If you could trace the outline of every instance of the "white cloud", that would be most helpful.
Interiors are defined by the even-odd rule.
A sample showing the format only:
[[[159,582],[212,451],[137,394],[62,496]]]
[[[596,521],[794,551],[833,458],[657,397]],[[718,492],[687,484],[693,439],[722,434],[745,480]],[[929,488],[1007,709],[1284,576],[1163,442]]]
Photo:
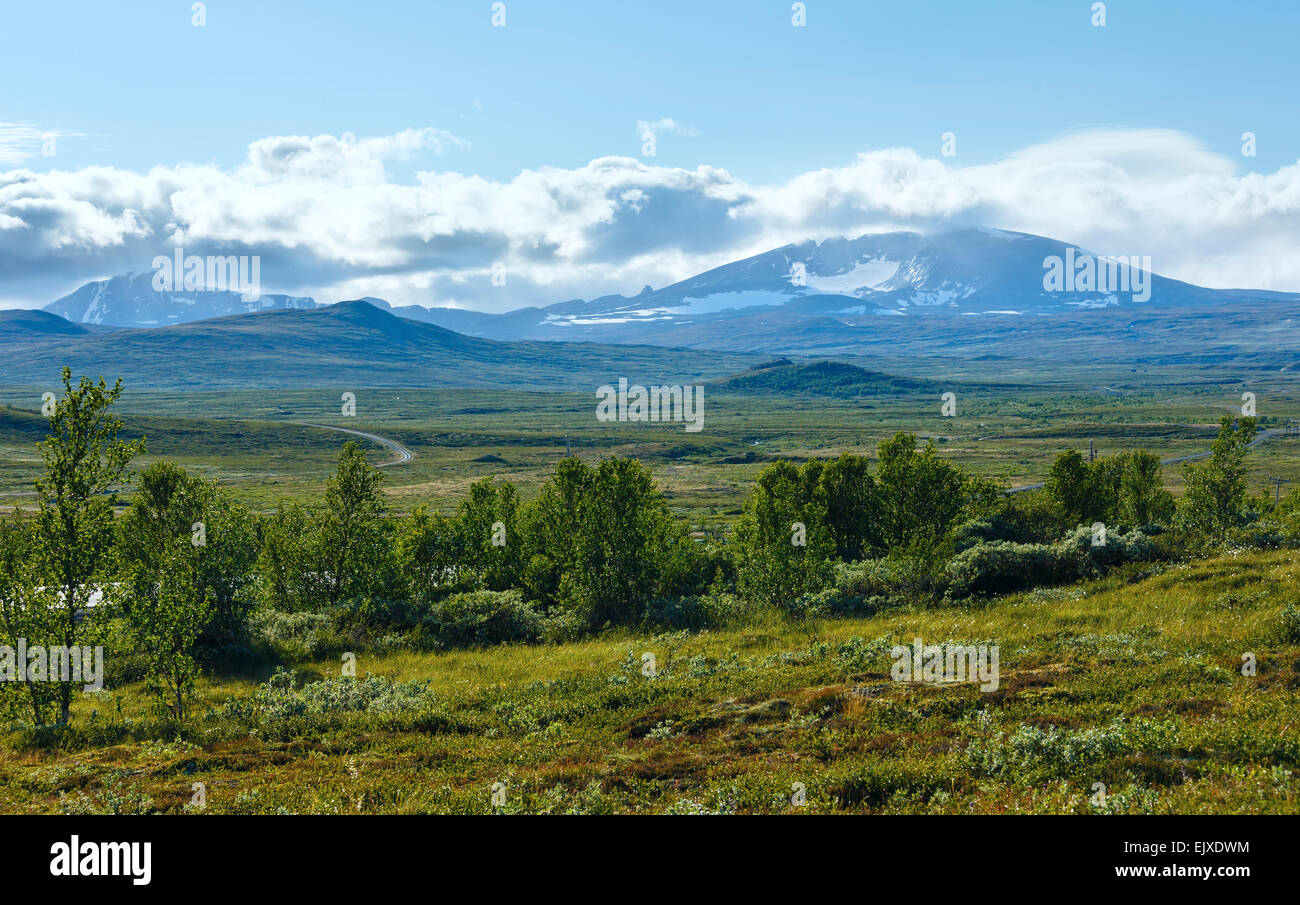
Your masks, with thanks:
[[[636,124],[636,133],[639,138],[648,132],[656,135],[668,133],[674,133],[689,137],[696,137],[699,133],[694,129],[679,123],[671,118],[661,118],[653,121],[645,120],[638,120]]]
[[[43,156],[52,156],[57,153],[58,140],[65,137],[70,137],[80,134],[40,128],[31,123],[16,123],[0,122],[0,166],[16,166],[31,158]]]
[[[312,294],[325,300],[376,294],[396,304],[449,304],[495,311],[663,284],[790,241],[900,228],[925,230],[977,224],[1048,235],[1104,253],[1150,255],[1157,272],[1206,285],[1300,290],[1300,260],[1290,252],[1300,240],[1300,163],[1265,174],[1241,173],[1235,160],[1210,152],[1186,134],[1164,130],[1100,130],[1062,136],[985,165],[965,166],[900,148],[866,152],[844,165],[806,172],[778,185],[751,185],[716,167],[671,168],[622,157],[598,158],[581,167],[528,169],[505,181],[431,169],[397,182],[385,162],[467,146],[463,140],[439,129],[418,129],[383,137],[270,137],[253,142],[239,166],[177,165],[140,173],[105,167],[38,173],[20,169],[0,174],[0,296],[42,305],[88,279],[147,266],[154,256],[181,244],[194,253],[260,254],[266,290]],[[506,287],[491,286],[493,263],[507,265]]]

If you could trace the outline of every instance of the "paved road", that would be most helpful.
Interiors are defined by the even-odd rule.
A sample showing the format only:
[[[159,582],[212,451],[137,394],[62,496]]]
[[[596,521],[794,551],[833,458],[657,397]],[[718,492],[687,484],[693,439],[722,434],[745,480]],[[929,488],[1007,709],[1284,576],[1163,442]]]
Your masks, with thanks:
[[[1197,453],[1176,457],[1162,459],[1160,464],[1165,465],[1177,464],[1209,457],[1213,452],[1208,450]],[[1285,434],[1285,429],[1270,429],[1260,431],[1252,442],[1247,447],[1252,448],[1270,439]],[[1006,493],[1017,493],[1044,488],[1045,483],[1040,482],[1034,484],[1018,486],[1010,489]]]
[[[336,431],[368,439],[385,447],[396,454],[397,458],[375,466],[379,468],[405,464],[415,458],[413,453],[395,441],[372,433],[321,424],[301,422],[291,422],[305,426]]]
[[[290,422],[299,425],[342,432],[371,440],[383,446],[396,454],[397,458],[375,466],[381,468],[397,465],[406,464],[414,458],[414,454],[409,450],[393,440],[371,433],[320,424],[300,422]],[[30,491],[24,492],[0,492],[0,497],[27,497],[36,496],[36,492]],[[122,491],[107,491],[105,495]]]

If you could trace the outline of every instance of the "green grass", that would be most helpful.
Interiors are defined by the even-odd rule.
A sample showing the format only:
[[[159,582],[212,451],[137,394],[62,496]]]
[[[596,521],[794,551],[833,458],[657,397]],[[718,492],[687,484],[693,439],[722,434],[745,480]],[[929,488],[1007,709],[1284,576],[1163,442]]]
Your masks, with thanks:
[[[159,393],[128,387],[118,408],[130,434],[148,436],[149,452],[137,465],[163,457],[222,482],[253,509],[270,510],[280,499],[317,500],[346,435],[287,423],[305,421],[371,431],[403,443],[417,455],[412,463],[387,470],[390,502],[400,512],[425,504],[442,511],[453,510],[472,482],[490,474],[515,481],[527,499],[549,475],[568,444],[588,462],[612,455],[634,455],[648,463],[675,510],[695,526],[719,528],[733,520],[762,465],[776,458],[830,457],[845,451],[873,455],[879,441],[902,429],[935,439],[941,453],[973,471],[1019,485],[1042,481],[1055,457],[1067,449],[1087,450],[1090,439],[1102,455],[1143,447],[1165,458],[1199,452],[1209,448],[1219,417],[1239,411],[1243,382],[1207,382],[1170,370],[1158,377],[1111,375],[1103,385],[1079,374],[1039,378],[1036,386],[1012,387],[1006,372],[982,375],[993,385],[979,390],[966,375],[951,381],[958,389],[958,417],[941,418],[938,395],[924,392],[876,393],[853,398],[706,395],[704,431],[687,434],[680,424],[610,424],[595,421],[595,394],[490,390],[357,388],[357,417],[342,417],[337,389]],[[41,469],[35,445],[44,433],[36,387],[0,387],[0,426],[0,504],[19,500]],[[1267,488],[1271,476],[1300,483],[1300,462],[1294,439],[1261,444],[1248,458],[1252,493]],[[1300,414],[1300,384],[1282,375],[1251,382],[1266,429]],[[1182,469],[1166,468],[1166,485],[1180,493]],[[375,462],[389,457],[375,444],[366,444]],[[913,375],[916,369],[894,362],[890,372]],[[928,375],[941,385],[946,375]]]
[[[491,813],[493,783],[506,785],[506,811],[654,812],[1055,813],[1063,812],[1300,813],[1300,640],[1285,633],[1282,610],[1299,599],[1300,567],[1291,551],[1246,552],[1069,587],[1012,595],[976,607],[888,612],[869,619],[824,622],[810,629],[769,617],[735,629],[672,639],[619,634],[572,644],[435,653],[358,654],[358,673],[428,685],[418,702],[384,711],[241,717],[220,709],[229,698],[246,701],[265,672],[202,679],[194,722],[178,735],[157,725],[138,684],[76,700],[77,735],[59,750],[28,747],[11,732],[0,765],[0,811],[182,811],[195,781],[206,784],[208,812]],[[987,695],[970,685],[935,687],[891,682],[887,645],[915,638],[996,642],[1001,650],[1001,686]],[[297,666],[308,679],[337,676],[340,664],[323,660]],[[647,679],[637,667],[642,652],[655,652],[662,673]],[[1258,675],[1240,674],[1245,651],[1257,657]],[[792,784],[806,786],[806,806],[790,805]],[[1089,802],[1099,781],[1109,790],[1104,808]]]

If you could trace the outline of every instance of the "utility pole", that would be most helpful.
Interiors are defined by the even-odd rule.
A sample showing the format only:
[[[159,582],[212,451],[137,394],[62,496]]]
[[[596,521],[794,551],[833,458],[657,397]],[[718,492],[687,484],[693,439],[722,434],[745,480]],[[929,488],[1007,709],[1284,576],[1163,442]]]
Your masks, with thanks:
[[[571,451],[569,438],[566,434],[566,458],[571,457]]]
[[[1090,451],[1089,458],[1089,462],[1093,462],[1095,459],[1095,447],[1094,442],[1091,438],[1089,442]]]
[[[1278,477],[1269,477],[1269,482],[1275,485],[1276,490],[1275,497],[1275,506],[1280,505],[1280,489],[1285,481]]]

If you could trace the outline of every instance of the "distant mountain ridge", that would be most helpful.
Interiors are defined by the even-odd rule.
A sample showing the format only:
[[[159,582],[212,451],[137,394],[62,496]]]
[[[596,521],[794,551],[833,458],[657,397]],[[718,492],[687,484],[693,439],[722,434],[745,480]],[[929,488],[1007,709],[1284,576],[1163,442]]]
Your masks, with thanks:
[[[127,327],[149,327],[191,322],[216,317],[270,310],[321,307],[314,299],[274,294],[263,295],[252,301],[245,301],[239,292],[228,290],[196,291],[160,291],[153,288],[153,272],[134,272],[86,284],[42,309],[75,323]]]
[[[127,384],[151,388],[210,389],[230,387],[365,387],[369,386],[484,387],[590,391],[619,377],[695,384],[751,366],[753,355],[683,351],[666,354],[662,348],[563,343],[503,342],[468,336],[431,324],[404,319],[361,299],[310,309],[280,309],[222,317],[174,326],[101,332],[62,322],[72,329],[18,341],[0,334],[4,365],[0,382],[54,386],[61,367],[70,366],[74,373],[123,379]],[[58,318],[48,313],[24,312],[15,320]]]
[[[1243,348],[1260,365],[1291,367],[1300,294],[1258,290],[1208,289],[1145,272],[1141,289],[1101,287],[1070,274],[1058,287],[1044,281],[1052,261],[1065,268],[1091,260],[1100,274],[1106,259],[1053,239],[996,229],[972,228],[926,235],[905,231],[793,244],[721,266],[657,290],[648,286],[632,297],[614,295],[491,314],[451,308],[395,307],[376,297],[363,300],[402,319],[429,324],[469,336],[506,342],[586,342],[809,356],[921,355],[988,356],[1078,354],[1136,361],[1152,356],[1191,361],[1229,361]],[[139,327],[186,323],[247,313],[249,306],[236,292],[155,293],[147,274],[132,274],[89,284],[44,309],[83,326]],[[266,294],[251,306],[259,311],[310,310],[327,307],[310,298]]]
[[[661,341],[665,328],[720,323],[758,313],[777,319],[826,317],[852,324],[878,317],[1027,316],[1104,308],[1222,304],[1238,300],[1300,300],[1300,293],[1208,289],[1150,273],[1143,293],[1108,287],[1075,287],[1073,272],[1060,291],[1044,288],[1045,262],[1055,259],[1070,264],[1098,256],[1058,240],[998,229],[970,228],[928,235],[896,232],[789,245],[715,268],[658,290],[648,286],[633,297],[617,295],[522,308],[502,314],[413,305],[394,307],[379,298],[364,299],[400,316],[483,337],[501,339],[587,339],[622,342]],[[87,284],[44,308],[73,322],[130,327],[159,326],[256,311],[323,306],[313,298],[271,294],[249,303],[234,291],[164,292],[153,290],[151,273],[133,273]]]
[[[989,317],[1008,320],[1106,310],[1224,306],[1240,301],[1300,302],[1300,293],[1209,289],[1143,272],[1143,289],[1085,286],[1071,276],[1060,290],[1046,288],[1047,262],[1057,260],[1063,266],[1092,260],[1102,272],[1108,259],[1058,240],[1002,230],[973,228],[930,235],[899,232],[789,245],[719,267],[658,290],[648,287],[634,297],[608,296],[588,301],[578,300],[494,315],[435,308],[407,315],[477,335],[499,338],[579,338],[606,341],[728,347],[738,328],[756,342],[754,348],[778,349],[780,337],[794,330],[814,330],[831,339],[884,318],[923,321],[959,317]]]

